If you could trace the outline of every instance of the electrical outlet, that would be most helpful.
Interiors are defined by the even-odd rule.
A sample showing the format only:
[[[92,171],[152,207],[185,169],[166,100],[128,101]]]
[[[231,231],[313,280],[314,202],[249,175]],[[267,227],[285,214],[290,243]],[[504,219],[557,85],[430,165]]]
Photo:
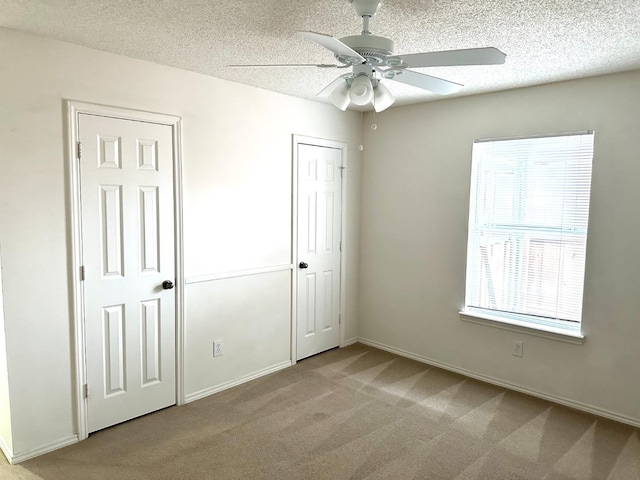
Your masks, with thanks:
[[[514,340],[512,346],[512,355],[518,357],[522,357],[523,355],[523,342]]]
[[[216,357],[223,355],[223,340],[221,339],[219,340],[215,340],[213,346],[213,356]]]

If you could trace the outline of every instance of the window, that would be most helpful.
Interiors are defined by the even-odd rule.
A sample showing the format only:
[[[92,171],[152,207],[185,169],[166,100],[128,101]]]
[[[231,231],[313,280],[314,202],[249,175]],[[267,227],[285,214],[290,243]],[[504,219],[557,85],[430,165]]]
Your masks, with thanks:
[[[555,136],[512,139],[476,140],[473,148],[466,282],[465,314],[554,332],[558,331],[579,334],[581,320],[592,160],[594,136],[593,131]]]

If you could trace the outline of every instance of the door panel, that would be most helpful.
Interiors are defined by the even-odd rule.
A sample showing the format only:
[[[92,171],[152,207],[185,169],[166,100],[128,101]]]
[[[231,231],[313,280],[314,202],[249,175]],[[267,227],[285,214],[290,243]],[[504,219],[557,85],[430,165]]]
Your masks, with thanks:
[[[342,192],[340,168],[342,167],[342,150],[298,143],[298,261],[309,265],[304,268],[298,268],[297,281],[297,360],[301,359],[337,346],[340,340],[339,325],[340,299],[340,269],[341,255],[340,250],[341,230]]]
[[[164,280],[175,281],[173,169],[173,136],[171,126],[80,113],[78,122],[82,153],[80,164],[81,188],[82,253],[85,276],[83,284],[85,323],[88,398],[87,402],[88,428],[90,432],[175,404],[175,292],[161,287]]]

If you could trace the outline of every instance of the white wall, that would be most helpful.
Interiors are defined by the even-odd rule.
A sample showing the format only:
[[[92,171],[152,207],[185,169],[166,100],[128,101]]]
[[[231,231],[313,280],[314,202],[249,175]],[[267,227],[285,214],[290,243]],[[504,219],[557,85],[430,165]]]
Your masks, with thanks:
[[[362,206],[360,274],[360,337],[428,359],[542,393],[600,409],[640,425],[640,296],[638,292],[640,217],[637,210],[640,203],[640,157],[638,146],[640,99],[640,71],[490,94],[461,98],[392,109],[377,116],[378,130],[366,130],[362,177]],[[461,321],[458,314],[464,303],[466,245],[472,141],[477,138],[516,136],[576,131],[596,130],[583,317],[584,345],[574,345]],[[512,339],[524,340],[524,358],[511,356]]]
[[[64,98],[177,115],[183,118],[184,240],[185,278],[291,263],[291,191],[292,133],[347,142],[350,163],[347,244],[351,257],[357,259],[359,204],[359,115],[339,112],[335,108],[183,71],[24,34],[0,29],[0,105],[0,136],[2,171],[0,178],[0,242],[3,248],[5,315],[14,454],[18,456],[71,439],[76,432],[72,399],[74,389],[69,267],[68,171],[64,151]],[[278,272],[256,276],[187,284],[185,294],[186,361],[185,378],[186,396],[229,383],[290,359],[290,273]],[[357,337],[357,262],[348,266],[347,305],[347,338]],[[224,338],[225,356],[213,359],[211,353],[213,339]]]
[[[4,317],[3,295],[2,290],[2,269],[1,246],[0,244],[0,448],[6,454],[11,455],[12,449],[12,435],[11,428],[10,405],[6,349]]]

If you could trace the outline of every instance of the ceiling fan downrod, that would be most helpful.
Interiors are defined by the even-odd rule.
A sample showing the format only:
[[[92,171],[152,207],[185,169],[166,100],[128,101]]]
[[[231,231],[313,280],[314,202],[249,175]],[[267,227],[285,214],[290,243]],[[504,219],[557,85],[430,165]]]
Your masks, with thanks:
[[[363,29],[360,35],[349,36],[340,39],[340,41],[359,54],[361,58],[356,63],[352,57],[336,54],[337,61],[343,64],[350,65],[359,65],[363,57],[368,65],[379,65],[383,64],[387,56],[391,56],[394,48],[393,42],[389,39],[371,34],[369,30],[370,19],[375,15],[382,0],[349,0],[358,15],[362,18],[363,24]]]
[[[364,16],[362,17],[363,23],[363,28],[361,34],[364,35],[370,35],[371,33],[369,30],[369,22],[371,18],[370,16]]]
[[[363,26],[362,35],[370,35],[369,26],[370,19],[374,16],[382,0],[349,0],[358,15],[362,18],[363,22]]]

